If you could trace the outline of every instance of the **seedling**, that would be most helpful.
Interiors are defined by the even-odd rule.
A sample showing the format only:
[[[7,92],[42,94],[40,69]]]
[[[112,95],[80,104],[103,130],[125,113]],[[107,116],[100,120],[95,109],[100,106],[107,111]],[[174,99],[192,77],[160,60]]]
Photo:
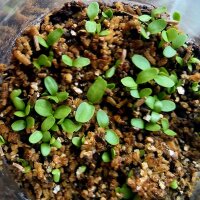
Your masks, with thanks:
[[[0,135],[0,146],[5,144],[6,143],[3,137],[3,136]]]
[[[122,187],[118,187],[115,189],[116,193],[119,193],[123,195],[123,199],[132,199],[134,196],[134,194],[129,186],[126,185],[128,184],[123,184]]]
[[[82,138],[80,137],[73,137],[72,140],[72,144],[79,148],[80,148],[83,143]]]
[[[174,179],[170,184],[170,188],[174,189],[175,191],[178,187],[178,183],[176,179]]]
[[[110,152],[109,154],[109,152],[105,152],[102,154],[102,158],[103,162],[107,163],[110,162],[111,162]]]
[[[60,180],[61,173],[60,169],[56,169],[52,170],[52,173],[54,182],[58,183]]]
[[[120,144],[119,143],[119,138],[117,134],[113,131],[114,130],[109,129],[107,130],[106,131],[105,139],[109,144],[114,145]]]
[[[67,65],[68,66],[72,67],[81,68],[89,65],[90,64],[90,60],[87,58],[83,57],[79,57],[74,60],[72,60],[69,56],[65,55],[63,55],[62,58],[63,63]]]
[[[109,118],[106,112],[100,109],[101,110],[98,110],[97,114],[96,118],[97,116],[97,121],[99,126],[103,128],[107,128],[109,124]]]
[[[116,71],[116,69],[119,65],[120,67],[121,61],[122,60],[117,60],[114,65],[115,66],[113,66],[109,69],[106,71],[105,77],[108,78],[112,78],[114,75]]]
[[[173,20],[178,21],[182,20],[181,19],[181,16],[179,12],[175,11],[177,12],[174,12],[172,18],[173,16]]]

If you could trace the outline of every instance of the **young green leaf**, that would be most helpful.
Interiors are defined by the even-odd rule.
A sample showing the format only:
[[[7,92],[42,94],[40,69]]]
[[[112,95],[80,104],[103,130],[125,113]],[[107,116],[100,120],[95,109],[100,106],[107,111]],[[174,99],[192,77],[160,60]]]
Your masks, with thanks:
[[[46,99],[54,101],[55,103],[59,103],[59,98],[58,100],[57,96],[45,96],[44,99]],[[56,93],[56,95],[57,95],[57,94]]]
[[[77,172],[76,170],[76,175],[78,171],[79,175],[80,174],[84,173],[86,171],[87,167],[83,165],[83,166],[78,167]]]
[[[142,84],[154,79],[157,75],[159,72],[160,71],[156,68],[150,68],[146,69],[140,72],[137,77],[136,82],[138,84]]]
[[[145,39],[149,39],[149,37],[150,33],[146,31],[144,27],[142,25],[140,28],[140,33]]]
[[[56,169],[52,170],[52,173],[54,182],[58,183],[60,180],[61,173],[59,169]]]
[[[114,76],[116,69],[116,67],[114,66],[112,67],[106,71],[105,77],[108,78],[110,78]]]
[[[113,17],[113,13],[112,9],[108,8],[110,9],[108,9],[103,12],[102,11],[102,16],[105,18],[110,18],[110,19]]]
[[[5,144],[6,143],[3,137],[0,135],[0,146]]]
[[[55,123],[55,118],[53,116],[49,116],[42,122],[41,126],[41,130],[43,131],[47,131],[52,128],[52,127]]]
[[[145,127],[145,129],[149,131],[154,131],[152,132],[156,131],[159,131],[161,129],[160,125],[153,123],[147,123]]]
[[[109,124],[109,120],[108,116],[106,112],[100,109],[99,111],[98,109],[97,116],[97,121],[99,126],[103,128],[107,128]]]
[[[48,36],[47,37],[47,43],[50,47],[51,46],[59,40],[64,33],[64,30],[60,28],[56,29],[54,31],[50,32]]]
[[[43,134],[42,141],[44,142],[48,142],[46,143],[50,142],[51,138],[51,135],[49,131],[45,131],[41,134]]]
[[[101,37],[106,36],[110,34],[110,31],[107,29],[102,31],[99,33],[100,38],[101,36],[103,36]]]
[[[78,106],[75,116],[75,118],[77,122],[84,123],[90,121],[90,120],[93,116],[94,114],[95,108],[94,106],[87,103],[88,102],[83,102]]]
[[[111,162],[111,160],[109,152],[105,152],[102,154],[102,158],[103,162],[107,163],[110,162]]]
[[[90,64],[90,60],[87,58],[83,57],[80,57],[76,58],[73,62],[73,66],[79,68],[85,67],[86,66]]]
[[[161,120],[161,123],[163,131],[167,131],[165,130],[169,129],[169,123],[168,119],[164,118]]]
[[[57,139],[58,140],[56,140],[51,144],[52,146],[58,148],[56,149],[60,149],[62,146],[61,142]]]
[[[47,156],[50,154],[51,149],[50,145],[46,143],[42,143],[40,147],[41,153],[42,155],[46,157]]]
[[[19,96],[22,92],[22,90],[20,89],[17,89],[13,90],[10,94],[10,99],[13,100],[14,98]]]
[[[107,84],[107,88],[113,90],[111,89],[115,89],[116,84],[114,83],[109,83],[111,84]]]
[[[168,46],[164,48],[166,49],[163,50],[163,54],[166,58],[170,58],[175,56],[177,53],[178,52],[171,47],[172,46]]]
[[[178,31],[174,28],[169,28],[167,31],[167,37],[169,42],[170,42],[176,39],[178,35]]]
[[[87,9],[87,16],[88,16],[90,20],[94,20],[98,15],[99,11],[99,4],[97,2],[93,2],[91,3],[90,3]]]
[[[55,132],[59,131],[59,128],[57,124],[54,124],[50,130]]]
[[[40,99],[36,101],[35,106],[35,111],[40,115],[44,117],[47,117],[52,115],[53,113],[52,106],[50,102],[44,99]]]
[[[141,90],[140,90],[139,94],[140,98],[142,98],[150,96],[152,93],[152,89],[150,88],[145,88]]]
[[[164,13],[167,12],[167,9],[164,5],[163,7],[159,7],[154,9],[151,11],[151,15],[152,17],[156,17],[156,16]]]
[[[151,20],[151,16],[146,14],[144,14],[140,16],[139,15],[138,19],[143,22],[147,22]]]
[[[156,34],[160,32],[165,29],[166,25],[167,27],[167,22],[163,19],[159,19],[152,21],[148,26],[148,31],[152,34]]]
[[[17,111],[13,113],[15,114],[14,115],[18,117],[25,117],[27,115],[22,111]]]
[[[71,108],[70,107],[65,105],[60,105],[62,106],[59,106],[56,110],[54,114],[54,117],[57,119],[62,119],[67,117],[71,111]]]
[[[185,34],[180,34],[176,37],[177,38],[172,41],[172,46],[174,49],[178,49],[180,47],[184,45],[188,38],[189,37]]]
[[[109,129],[106,131],[105,139],[108,143],[112,145],[116,145],[119,144],[119,137],[118,136],[113,130]]]
[[[134,195],[134,194],[131,189],[130,187],[125,184],[123,184],[121,188],[119,187],[118,187],[115,189],[117,193],[118,193],[122,194],[123,198],[124,199],[128,199],[126,200],[131,199],[133,199]]]
[[[174,86],[175,84],[173,80],[166,76],[161,75],[157,75],[154,79],[157,84],[163,87],[165,87],[169,88]]]
[[[178,21],[182,20],[181,19],[181,16],[179,12],[177,12],[177,11],[173,13],[173,20]]]
[[[161,101],[163,105],[162,110],[164,112],[170,112],[176,109],[176,105],[173,101],[167,100],[163,100]]]
[[[35,119],[33,117],[29,116],[26,118],[26,128],[30,129],[34,127],[35,123]]]
[[[160,70],[159,75],[169,76],[169,73],[165,67],[160,67],[159,70],[159,72]]]
[[[131,119],[131,124],[132,126],[140,129],[144,129],[144,127],[145,125],[143,120],[139,118],[135,118]]]
[[[37,39],[40,45],[46,48],[50,48],[49,47],[47,43],[41,36],[37,36]]]
[[[148,96],[146,99],[145,103],[149,108],[154,109],[154,105],[156,101],[156,98],[151,96]]]
[[[140,98],[140,94],[139,94],[138,90],[131,90],[130,93],[132,97],[136,98]]]
[[[36,131],[32,133],[29,138],[29,142],[32,144],[35,144],[41,141],[43,137],[43,133],[40,131]]]
[[[81,126],[81,124],[77,124],[73,122],[73,121],[69,119],[65,119],[61,124],[62,129],[66,132],[69,133],[78,132],[76,131],[80,130]]]
[[[121,83],[126,87],[133,89],[137,89],[137,85],[133,78],[129,76],[126,77],[122,79],[121,78]]]
[[[169,42],[167,35],[167,31],[163,30],[161,36],[162,34],[162,38],[165,42]]]
[[[149,120],[153,123],[157,123],[160,119],[161,117],[159,113],[153,111],[151,114],[151,119]]]
[[[176,179],[174,180],[170,183],[170,187],[175,190],[178,188],[178,183]]]
[[[96,26],[96,31],[98,35],[100,33],[102,28],[100,23],[97,23]]]
[[[141,55],[136,54],[131,58],[134,65],[140,69],[143,70],[150,68],[151,68],[150,62],[143,56]]]
[[[81,147],[82,143],[81,138],[79,137],[73,137],[72,140],[72,144],[79,148]]]
[[[58,90],[58,85],[56,81],[51,76],[47,76],[44,80],[44,84],[46,88],[51,95],[56,95],[56,94]]]
[[[15,121],[13,124],[12,122],[11,128],[12,126],[12,130],[16,131],[20,131],[25,129],[26,127],[26,122],[23,120],[19,120]]]
[[[60,103],[64,101],[68,98],[69,94],[70,93],[63,91],[65,92],[58,92],[56,95],[56,96],[58,99],[58,100]]]
[[[107,83],[103,78],[99,76],[95,81],[90,87],[87,93],[87,97],[90,102],[94,104],[101,102],[102,99],[104,94],[107,87]]]
[[[154,106],[153,110],[158,113],[160,113],[162,110],[163,106],[162,101],[157,100],[157,102],[156,100]]]
[[[43,55],[40,55],[36,61],[35,61],[39,67],[40,69],[40,65],[41,66],[51,67],[51,63],[49,59],[46,55],[42,54]],[[36,67],[39,68],[36,66],[34,67]]]
[[[85,26],[86,31],[89,33],[95,33],[97,29],[97,23],[94,21],[86,21]]]
[[[12,99],[12,101],[16,109],[20,111],[24,111],[25,107],[25,103],[24,102],[21,98],[17,97],[16,97]]]
[[[26,108],[25,109],[25,114],[26,116],[30,114],[31,107],[30,104],[27,104]]]
[[[177,135],[176,132],[175,132],[172,130],[168,129],[164,131],[165,134],[171,136],[176,136]]]
[[[111,158],[114,159],[116,155],[115,149],[113,148],[111,148]]]
[[[67,55],[62,55],[62,62],[67,65],[71,67],[73,66],[73,60]]]

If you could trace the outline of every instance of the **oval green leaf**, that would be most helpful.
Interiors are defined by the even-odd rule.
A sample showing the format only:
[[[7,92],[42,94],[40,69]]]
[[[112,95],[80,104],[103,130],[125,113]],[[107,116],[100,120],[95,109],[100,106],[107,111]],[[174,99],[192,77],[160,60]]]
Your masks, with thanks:
[[[169,28],[167,31],[167,36],[170,43],[172,41],[175,40],[178,35],[178,31],[174,28]]]
[[[163,50],[163,55],[168,58],[174,57],[177,53],[178,52],[171,47],[172,46],[168,46],[164,48],[166,49]]]
[[[46,143],[42,143],[40,147],[41,153],[43,156],[48,156],[50,154],[51,150],[51,149],[50,145]]]
[[[172,42],[172,46],[174,49],[178,49],[180,47],[184,45],[188,38],[189,37],[185,34],[181,34],[177,36],[176,39],[175,38]]]
[[[60,180],[61,173],[59,169],[56,169],[52,170],[52,173],[54,182],[58,183]]]
[[[86,31],[89,33],[95,33],[97,28],[97,25],[95,21],[86,21],[85,26]]]
[[[157,75],[154,79],[157,84],[163,87],[165,87],[169,88],[174,86],[175,84],[173,80],[166,76],[161,75]]]
[[[182,20],[181,19],[181,14],[180,13],[176,11],[177,12],[174,12],[172,16],[173,18],[173,20],[178,21]]]
[[[90,60],[87,58],[83,57],[79,57],[73,61],[73,66],[79,68],[81,68],[86,66],[90,64]]]
[[[58,89],[58,85],[56,81],[51,76],[47,76],[44,80],[44,83],[46,88],[51,95],[55,95],[57,93]]]
[[[94,20],[97,16],[99,12],[99,4],[97,2],[93,2],[91,3],[90,3],[87,9],[87,16],[88,16],[90,20]]]
[[[29,142],[32,144],[35,144],[41,141],[43,137],[43,135],[41,131],[36,131],[32,133],[29,138]]]
[[[169,129],[169,123],[168,119],[164,118],[161,120],[161,123],[163,131],[167,131],[165,130]]]
[[[152,21],[148,26],[148,31],[152,34],[156,34],[160,32],[165,29],[166,25],[167,27],[167,22],[163,19],[159,19]]]
[[[132,97],[136,98],[140,98],[140,94],[139,94],[138,90],[131,90],[130,93]]]
[[[155,97],[149,96],[148,96],[145,101],[145,103],[149,108],[153,109],[154,107],[155,101],[156,101]]]
[[[69,119],[65,119],[61,124],[62,129],[66,132],[69,133],[77,132],[81,127],[81,124],[77,124],[73,122],[73,121]]]
[[[110,78],[114,76],[116,69],[115,65],[114,67],[112,67],[106,71],[105,77],[108,78]]]
[[[177,135],[176,132],[175,132],[172,130],[168,129],[164,131],[165,134],[171,136],[176,136]]]
[[[12,101],[16,109],[20,111],[24,111],[25,107],[25,103],[24,102],[21,98],[17,97],[16,97],[12,99]]]
[[[56,110],[54,114],[54,117],[57,119],[62,119],[67,117],[71,111],[71,108],[70,107],[65,105],[60,105],[62,106],[59,106]]]
[[[62,62],[67,65],[71,67],[73,66],[73,60],[67,55],[62,55]]]
[[[102,99],[104,94],[107,87],[107,83],[102,77],[98,77],[95,81],[90,87],[87,93],[87,97],[90,102],[94,104],[101,102]]]
[[[11,128],[12,126],[12,130],[16,131],[20,131],[25,129],[26,127],[26,122],[23,120],[19,120],[15,121],[13,124],[12,122]]]
[[[139,94],[140,98],[142,98],[150,96],[152,93],[152,89],[150,88],[145,88],[141,90],[140,90]]]
[[[100,109],[99,111],[98,109],[97,116],[97,121],[99,126],[103,128],[107,128],[109,124],[109,118],[106,112]]]
[[[126,87],[133,89],[137,89],[137,85],[133,78],[129,76],[126,77],[122,79],[121,78],[121,83]]]
[[[116,145],[119,144],[119,139],[118,135],[112,130],[110,129],[106,131],[105,139],[108,143],[112,145]]]
[[[46,143],[50,142],[51,138],[51,135],[49,131],[44,131],[43,134],[42,141],[44,142],[48,142]]]
[[[33,117],[29,116],[26,118],[26,125],[27,123],[26,128],[28,128],[29,129],[34,127],[35,123],[35,119]]]
[[[18,117],[25,117],[27,115],[22,111],[17,111],[13,113],[15,114],[14,115]]]
[[[146,14],[139,16],[138,19],[143,22],[147,22],[151,20],[151,16]]]
[[[131,124],[132,126],[140,129],[144,129],[144,127],[145,125],[143,120],[138,118],[135,118],[131,119]]]
[[[163,112],[170,112],[176,109],[176,105],[173,101],[167,100],[163,100],[161,101],[163,106],[162,109]]]
[[[37,39],[40,45],[46,48],[48,48],[49,47],[47,43],[41,36],[37,36]]]
[[[147,69],[139,73],[137,77],[136,82],[138,84],[142,84],[154,79],[157,75],[159,72],[160,71],[156,68],[151,68]]]
[[[103,162],[107,163],[110,162],[111,162],[110,154],[107,152],[105,152],[102,154],[102,158]]]
[[[50,47],[51,46],[55,43],[60,39],[64,32],[64,30],[60,28],[57,29],[49,33],[49,35],[47,37],[47,43]]]
[[[41,130],[43,131],[47,131],[52,128],[55,123],[55,118],[52,116],[47,117],[42,123],[41,126]]]
[[[44,117],[47,117],[53,114],[52,106],[50,102],[44,99],[40,99],[36,101],[35,107],[35,111],[40,115]]]
[[[153,111],[151,114],[151,119],[149,120],[153,123],[157,123],[160,119],[161,117],[159,113]]]
[[[150,62],[143,56],[141,55],[136,54],[131,58],[134,65],[140,69],[143,70],[150,68],[151,68]]]
[[[79,148],[81,147],[82,143],[82,141],[80,137],[73,137],[72,140],[72,144]]]
[[[147,123],[145,127],[145,129],[149,131],[154,131],[152,132],[156,131],[159,131],[161,129],[160,125],[153,123]]]

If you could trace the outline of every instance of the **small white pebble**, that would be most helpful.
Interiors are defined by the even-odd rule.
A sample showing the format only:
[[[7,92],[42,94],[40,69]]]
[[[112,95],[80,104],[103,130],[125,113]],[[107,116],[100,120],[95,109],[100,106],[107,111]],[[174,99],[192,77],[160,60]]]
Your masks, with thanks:
[[[138,192],[141,188],[141,186],[137,186],[136,189]]]
[[[187,151],[189,150],[189,146],[188,145],[184,145],[184,150]]]
[[[159,184],[160,188],[164,190],[166,187],[163,181],[159,181]]]
[[[184,95],[185,94],[185,90],[182,86],[178,86],[180,87],[177,87],[177,90],[179,94]]]
[[[171,150],[169,150],[170,157],[171,155],[173,157],[175,154],[175,152]]]
[[[72,36],[76,36],[78,34],[73,30],[70,31],[70,32]]]
[[[53,188],[53,193],[56,194],[60,191],[61,187],[60,189],[60,185],[56,185],[54,189]]]
[[[31,88],[35,91],[38,91],[38,83],[36,82],[32,82],[31,84]]]
[[[78,94],[82,94],[84,92],[79,88],[75,87],[71,88]]]
[[[149,115],[144,116],[143,119],[149,122],[151,118],[151,115],[147,114]]]

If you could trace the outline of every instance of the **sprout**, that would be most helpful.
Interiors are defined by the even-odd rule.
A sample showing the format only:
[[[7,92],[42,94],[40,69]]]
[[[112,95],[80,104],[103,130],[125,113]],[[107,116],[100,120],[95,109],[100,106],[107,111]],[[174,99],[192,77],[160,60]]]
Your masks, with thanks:
[[[107,29],[102,31],[99,33],[100,38],[102,36],[106,36],[110,34],[110,31]]]
[[[82,102],[77,109],[75,116],[76,121],[79,122],[84,123],[90,121],[90,120],[93,116],[94,114],[95,108],[94,106],[89,104],[86,102]]]
[[[20,131],[25,129],[26,128],[26,124],[25,120],[18,120],[14,122],[14,124],[13,122],[11,126],[14,131]]]
[[[40,147],[41,153],[42,155],[46,157],[47,156],[50,154],[51,149],[50,145],[46,143],[42,143]]]
[[[87,168],[85,165],[83,165],[79,167],[78,168],[76,172],[77,173],[81,174],[85,172]]]
[[[103,128],[107,128],[109,124],[109,120],[108,116],[106,112],[100,109],[99,111],[98,109],[97,116],[97,121],[99,126]]]
[[[98,77],[95,81],[90,87],[87,93],[87,97],[90,102],[94,104],[101,102],[102,99],[104,94],[107,87],[107,83],[102,77]]]
[[[4,140],[3,136],[0,135],[0,146],[5,144],[5,140]]]
[[[163,87],[165,87],[169,88],[174,86],[175,84],[173,80],[166,76],[161,75],[157,75],[154,79],[157,84]]]
[[[37,39],[40,45],[46,48],[50,48],[49,47],[47,43],[41,36],[37,36]]]
[[[121,78],[121,83],[126,87],[133,89],[137,89],[137,85],[133,78],[129,76],[126,77],[122,79]]]
[[[41,130],[43,131],[47,131],[51,129],[55,123],[55,118],[53,116],[49,116],[42,122],[41,126]]]
[[[159,19],[152,21],[148,26],[148,31],[152,34],[156,34],[160,32],[165,29],[166,25],[167,27],[167,22],[163,19]]]
[[[87,9],[87,15],[92,22],[98,15],[99,11],[99,4],[97,2],[94,2],[90,3]]]
[[[47,56],[43,54],[39,56],[38,59],[37,59],[33,61],[33,65],[38,69],[40,69],[41,66],[50,67],[51,67],[51,62]]]
[[[157,68],[149,68],[147,69],[146,69],[140,72],[137,77],[136,82],[138,84],[142,84],[154,79],[157,75],[159,71]]]
[[[108,143],[112,145],[116,145],[119,144],[119,139],[118,135],[112,130],[110,129],[106,131],[105,139]]]
[[[132,61],[136,67],[137,67],[142,70],[144,70],[150,68],[151,68],[151,66],[148,60],[143,56],[136,54],[131,58],[132,60]]]
[[[82,139],[79,137],[73,137],[72,140],[72,144],[79,148],[81,147],[82,143]]]
[[[52,173],[54,182],[56,182],[56,183],[60,181],[61,171],[58,169],[54,169],[53,171],[52,169]]]
[[[143,120],[138,118],[134,118],[132,119],[131,120],[131,124],[132,126],[140,129],[144,129],[145,125]]]
[[[178,52],[171,47],[172,46],[168,46],[164,48],[166,49],[163,50],[163,55],[168,58],[170,58],[174,57],[177,53]]]
[[[177,12],[177,11],[173,13],[173,20],[178,21],[182,20],[181,19],[181,16],[179,12]]]
[[[40,131],[36,131],[32,133],[29,138],[29,142],[32,144],[35,144],[41,141],[43,137],[43,133]]]
[[[123,198],[124,199],[128,199],[126,200],[130,199],[133,199],[134,195],[130,187],[128,186],[126,185],[128,184],[123,184],[122,187],[117,187],[115,190],[116,192],[122,194]]]
[[[111,89],[115,89],[116,84],[114,83],[109,83],[111,84],[107,84],[107,88],[113,90]]]
[[[64,33],[64,30],[60,28],[57,29],[49,33],[49,35],[47,37],[47,43],[50,47],[51,46],[59,40]]]
[[[146,14],[139,16],[138,19],[143,22],[147,22],[151,20],[151,16]]]
[[[71,111],[71,108],[70,107],[65,105],[60,105],[62,106],[59,106],[56,110],[54,114],[54,117],[57,119],[63,119],[67,117]]]
[[[116,69],[116,67],[114,66],[112,67],[106,71],[105,77],[108,78],[110,78],[114,76]]]
[[[51,95],[56,95],[56,94],[58,91],[58,85],[54,79],[52,77],[48,76],[44,79],[44,83],[47,90]]]
[[[175,179],[170,183],[170,187],[175,190],[178,188],[178,183],[176,179]]]
[[[40,115],[44,117],[47,117],[52,115],[53,113],[52,106],[50,102],[44,99],[40,99],[36,101],[35,106],[35,111]]]
[[[109,152],[105,152],[102,154],[102,158],[103,162],[107,163],[110,162],[111,162],[111,160]]]
[[[113,17],[113,13],[112,9],[108,8],[110,9],[108,9],[103,12],[102,11],[102,16],[107,19],[108,18],[112,19],[111,18]]]

